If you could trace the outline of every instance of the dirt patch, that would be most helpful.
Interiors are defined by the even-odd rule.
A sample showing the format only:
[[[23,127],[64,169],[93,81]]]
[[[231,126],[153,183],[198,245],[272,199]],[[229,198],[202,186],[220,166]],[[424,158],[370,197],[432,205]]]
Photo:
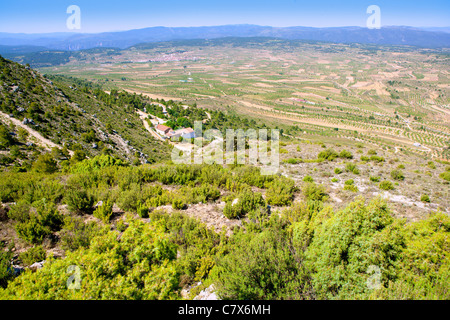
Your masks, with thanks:
[[[231,220],[225,217],[222,213],[225,204],[226,203],[222,202],[218,204],[194,204],[188,205],[187,209],[180,211],[184,214],[190,217],[194,218],[203,223],[210,228],[217,232],[221,231],[224,226],[227,230],[227,234],[231,234],[232,227],[243,225],[241,220]],[[156,210],[163,210],[168,213],[174,212],[179,210],[175,210],[169,205],[156,208]]]

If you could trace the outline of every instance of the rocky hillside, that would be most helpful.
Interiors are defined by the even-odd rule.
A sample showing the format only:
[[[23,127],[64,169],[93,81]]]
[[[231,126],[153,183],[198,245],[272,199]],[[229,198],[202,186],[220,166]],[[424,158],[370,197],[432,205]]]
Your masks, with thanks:
[[[168,158],[169,147],[157,141],[145,131],[135,109],[149,103],[148,99],[134,94],[114,92],[106,93],[89,83],[65,77],[47,78],[28,66],[23,66],[0,57],[0,116],[2,128],[2,155],[0,161],[2,165],[14,165],[18,167],[26,167],[27,159],[33,160],[33,152],[38,154],[47,149],[57,148],[61,150],[61,154],[55,151],[58,159],[64,159],[76,153],[79,158],[92,157],[99,154],[110,154],[125,160],[141,163],[159,161]],[[7,154],[12,146],[13,155]]]

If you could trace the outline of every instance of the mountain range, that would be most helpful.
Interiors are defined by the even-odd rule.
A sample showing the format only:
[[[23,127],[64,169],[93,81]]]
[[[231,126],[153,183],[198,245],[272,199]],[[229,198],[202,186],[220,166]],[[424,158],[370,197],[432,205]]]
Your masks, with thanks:
[[[25,34],[7,33],[0,33],[0,45],[9,46],[0,48],[1,53],[5,50],[14,50],[18,47],[30,51],[41,51],[43,47],[50,50],[66,50],[73,51],[101,47],[111,47],[123,49],[141,43],[177,40],[200,39],[213,39],[227,37],[267,37],[294,40],[309,40],[339,43],[359,43],[383,45],[405,45],[429,48],[445,48],[450,47],[450,28],[417,28],[401,26],[390,26],[379,29],[371,29],[359,27],[341,27],[323,28],[301,27],[278,27],[251,25],[226,25],[224,26],[189,27],[154,27],[125,31],[100,33],[96,34],[74,33]]]

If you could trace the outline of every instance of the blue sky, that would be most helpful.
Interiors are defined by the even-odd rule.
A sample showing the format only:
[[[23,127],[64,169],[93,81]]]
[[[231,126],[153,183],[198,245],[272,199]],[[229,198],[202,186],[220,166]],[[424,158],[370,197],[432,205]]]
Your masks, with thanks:
[[[369,5],[378,5],[381,9],[381,25],[397,25],[446,27],[450,26],[450,0],[444,0],[316,0],[223,0],[219,1],[209,0],[120,0],[4,0],[0,0],[0,32],[31,33],[58,32],[69,32],[66,26],[68,15],[65,11],[69,5],[78,5],[81,9],[81,31],[86,33],[125,30],[157,26],[177,27],[182,26],[204,26],[234,24],[252,24],[276,26],[300,26],[323,27],[346,26],[365,26],[368,15],[365,11]]]

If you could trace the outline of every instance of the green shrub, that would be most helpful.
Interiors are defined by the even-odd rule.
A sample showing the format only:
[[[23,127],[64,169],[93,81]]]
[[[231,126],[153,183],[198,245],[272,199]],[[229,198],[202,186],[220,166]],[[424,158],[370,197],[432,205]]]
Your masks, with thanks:
[[[50,153],[48,153],[40,155],[33,165],[33,169],[37,172],[50,174],[55,172],[58,170],[57,163],[53,157]]]
[[[68,209],[73,213],[81,214],[86,213],[92,213],[92,208],[94,204],[94,200],[93,196],[84,189],[72,188],[67,188],[65,196],[65,202],[68,206]]]
[[[19,237],[29,243],[38,244],[42,243],[44,237],[56,231],[59,231],[63,223],[63,217],[57,210],[54,204],[43,201],[35,203],[37,213],[31,213],[28,220],[16,224],[15,227],[17,233]]]
[[[360,172],[356,165],[352,163],[347,163],[345,167],[345,171],[347,172],[351,172],[357,175],[357,174],[361,173]]]
[[[4,250],[4,246],[3,242],[0,242],[0,291],[1,293],[1,288],[6,288],[9,280],[13,280],[14,276],[13,272],[11,272],[12,263],[11,262],[13,258],[14,253],[13,252],[14,244],[11,242],[8,248],[8,250]]]
[[[387,181],[383,181],[379,184],[379,188],[382,190],[393,190],[394,188],[394,187],[391,181],[389,181],[385,180]]]
[[[340,174],[344,171],[342,169],[337,167],[337,168],[334,169],[334,173],[336,174]]]
[[[290,239],[280,230],[274,228],[257,234],[248,234],[240,233],[233,237],[235,244],[231,249],[231,254],[220,257],[217,263],[217,269],[219,273],[217,283],[217,291],[222,299],[242,300],[302,299],[312,298],[308,293],[311,288],[309,275],[303,267],[300,256],[290,245]]]
[[[25,201],[22,200],[13,205],[8,212],[8,216],[9,218],[18,222],[24,222],[28,220],[30,215],[30,210],[31,206]]]
[[[145,205],[139,204],[137,208],[137,214],[142,218],[148,218],[149,214],[149,210],[147,206]]]
[[[295,158],[291,158],[283,160],[283,162],[290,164],[296,164],[304,162],[303,159]]]
[[[28,243],[39,244],[43,242],[45,236],[51,234],[50,228],[41,224],[39,220],[35,215],[31,215],[27,221],[19,223],[15,225],[15,229],[19,237]]]
[[[322,159],[330,161],[332,161],[335,159],[339,157],[339,155],[335,150],[331,149],[328,149],[323,151],[318,154],[318,159]]]
[[[128,221],[130,225],[118,240],[118,231],[109,231],[105,234],[94,237],[88,249],[81,249],[74,252],[66,252],[65,259],[54,259],[37,272],[27,272],[8,283],[8,288],[0,292],[2,299],[9,300],[17,299],[32,300],[78,300],[82,299],[105,300],[127,299],[144,300],[170,300],[179,298],[179,275],[176,263],[177,251],[177,245],[170,240],[171,235],[163,232],[164,228],[157,225],[146,223],[136,219]],[[67,290],[68,268],[72,265],[79,266],[81,273],[80,290]]]
[[[172,200],[172,208],[177,210],[181,210],[185,208],[186,205],[183,200],[179,199],[180,198],[176,198]]]
[[[422,202],[430,203],[431,201],[429,196],[425,194],[423,194],[420,199]]]
[[[436,169],[436,166],[434,162],[433,161],[429,161],[428,164],[427,164],[430,169]]]
[[[118,231],[123,232],[127,229],[127,225],[125,223],[123,219],[119,219],[116,224],[116,227]]]
[[[361,156],[360,159],[362,161],[367,162],[371,159],[369,157],[365,156]]]
[[[392,171],[391,172],[390,174],[391,176],[394,180],[403,181],[405,178],[402,171],[397,169],[396,169]]]
[[[40,262],[46,259],[46,252],[43,248],[42,246],[36,246],[31,248],[26,251],[19,254],[19,259],[26,265],[30,265],[36,262]]]
[[[397,169],[405,169],[405,166],[402,164],[401,164],[397,166]]]
[[[353,159],[353,157],[352,153],[346,150],[342,150],[339,155],[340,158],[349,159]]]
[[[372,149],[368,151],[368,155],[377,155],[377,152],[374,150]]]
[[[111,201],[107,200],[103,202],[101,206],[98,206],[95,210],[93,214],[94,216],[95,217],[101,220],[105,223],[109,223],[111,217],[113,213],[112,208],[113,208],[113,204]]]
[[[335,178],[334,178],[330,181],[334,183],[339,182],[339,179]]]
[[[294,192],[297,191],[297,188],[294,181],[285,177],[280,177],[269,184],[266,194],[266,199],[268,204],[276,206],[282,206],[289,205],[292,203],[294,196]]]
[[[344,190],[348,190],[356,193],[357,191],[358,193],[358,189],[357,186],[353,185],[345,185],[344,188]]]
[[[370,157],[370,160],[375,162],[380,163],[385,161],[385,158],[383,157],[378,156],[374,155]]]
[[[447,181],[450,181],[450,171],[447,171],[442,173],[438,176],[441,178]]]
[[[375,182],[379,182],[380,181],[380,177],[376,176],[370,176],[370,181]]]
[[[303,180],[305,182],[314,182],[313,178],[310,176],[308,175],[304,177]]]
[[[99,236],[105,233],[107,229],[102,229],[97,222],[91,221],[85,223],[83,219],[79,217],[66,216],[64,219],[64,224],[62,229],[60,233],[61,244],[61,248],[64,250],[74,251],[80,248],[88,248],[92,239],[96,236]]]
[[[257,192],[253,192],[250,190],[246,190],[239,194],[235,194],[227,198],[226,204],[223,212],[225,216],[229,219],[233,219],[244,216],[250,212],[266,205],[261,193]]]
[[[345,185],[354,185],[354,180],[352,179],[348,179],[350,180],[345,181]]]
[[[306,199],[312,201],[325,201],[328,197],[328,196],[323,185],[318,185],[314,183],[305,183],[302,188],[302,192]]]
[[[400,229],[400,225],[395,223],[385,201],[379,198],[375,198],[367,205],[362,197],[358,198],[344,209],[334,214],[315,230],[313,239],[306,252],[306,261],[307,267],[311,268],[313,286],[317,299],[367,299],[373,293],[373,289],[366,285],[367,281],[370,276],[367,272],[369,266],[374,265],[378,266],[383,270],[380,282],[381,286],[387,285],[390,279],[395,279],[398,259],[401,257],[404,245],[404,239]]]

